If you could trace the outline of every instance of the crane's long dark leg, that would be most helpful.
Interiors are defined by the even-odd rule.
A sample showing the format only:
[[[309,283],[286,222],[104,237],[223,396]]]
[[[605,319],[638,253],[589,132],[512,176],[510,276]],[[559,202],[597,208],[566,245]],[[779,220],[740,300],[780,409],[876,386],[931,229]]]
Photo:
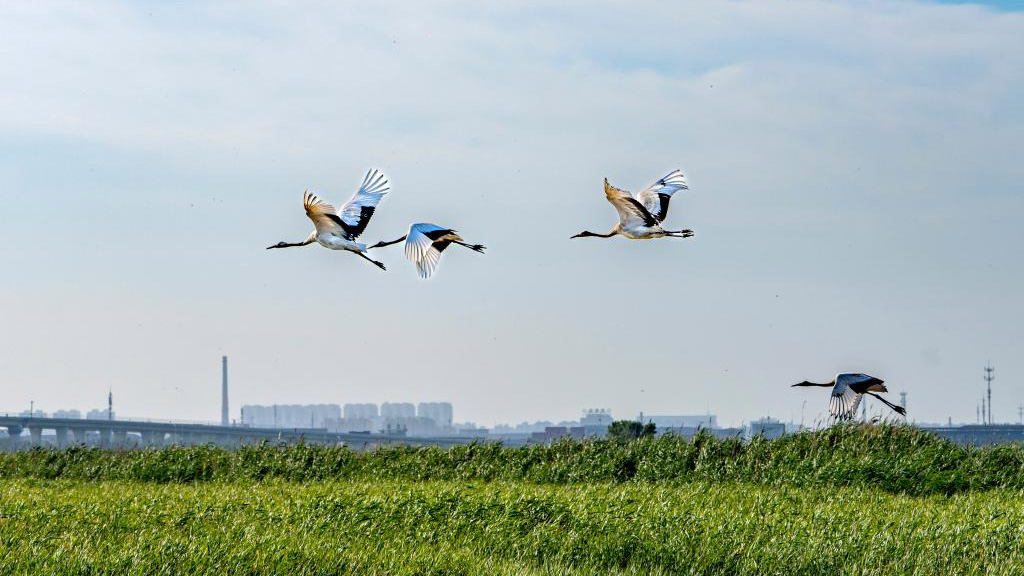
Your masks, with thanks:
[[[888,401],[884,398],[876,394],[867,391],[867,394],[876,398],[881,401],[893,410],[899,414],[905,416],[906,412],[904,408],[900,406],[894,404]]]
[[[480,253],[482,253],[486,248],[485,246],[477,244],[471,245],[461,241],[456,241],[455,243]]]
[[[401,242],[406,240],[407,236],[403,236],[395,240],[387,242],[383,241],[379,242],[376,244],[367,248],[367,250],[377,248],[383,247]]]
[[[366,256],[363,252],[357,251],[351,251],[354,253],[364,259],[372,263],[377,266],[382,270],[386,270],[385,266],[383,263],[374,260]]]

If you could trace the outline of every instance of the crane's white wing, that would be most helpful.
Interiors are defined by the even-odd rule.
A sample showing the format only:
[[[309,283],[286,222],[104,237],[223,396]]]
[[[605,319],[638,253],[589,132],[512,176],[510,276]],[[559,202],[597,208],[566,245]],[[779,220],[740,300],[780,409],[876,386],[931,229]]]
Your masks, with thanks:
[[[833,388],[829,404],[830,413],[836,420],[849,420],[854,418],[857,410],[864,395],[856,392],[843,382],[837,380],[837,382]]]
[[[657,221],[644,206],[639,203],[628,191],[613,187],[606,179],[604,184],[607,199],[615,208],[619,215],[621,226],[628,228],[634,228],[642,226],[650,227],[658,225]]]
[[[657,181],[637,194],[636,198],[644,207],[659,222],[663,221],[667,215],[669,205],[672,195],[676,192],[682,190],[688,190],[688,185],[685,177],[681,170],[675,170]]]
[[[310,194],[306,191],[303,196],[305,210],[307,215],[313,222],[317,233],[335,233],[341,235],[345,235],[346,233],[339,220],[336,214],[336,209],[331,205],[324,202],[314,195]]]
[[[344,227],[347,235],[352,239],[357,238],[365,229],[377,206],[390,187],[387,179],[382,172],[376,169],[370,169],[367,173],[359,189],[353,196],[337,213],[339,224]]]
[[[405,253],[407,258],[416,264],[418,274],[425,279],[430,277],[436,269],[439,263],[441,254],[451,241],[459,238],[452,230],[428,223],[414,223],[410,227],[405,246]]]

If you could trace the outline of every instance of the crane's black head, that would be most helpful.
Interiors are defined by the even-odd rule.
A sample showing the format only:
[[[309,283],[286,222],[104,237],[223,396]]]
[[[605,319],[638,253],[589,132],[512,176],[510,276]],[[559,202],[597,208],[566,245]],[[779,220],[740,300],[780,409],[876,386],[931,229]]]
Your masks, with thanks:
[[[267,247],[267,249],[282,248],[286,247],[293,246],[293,245],[282,241],[274,245]]]

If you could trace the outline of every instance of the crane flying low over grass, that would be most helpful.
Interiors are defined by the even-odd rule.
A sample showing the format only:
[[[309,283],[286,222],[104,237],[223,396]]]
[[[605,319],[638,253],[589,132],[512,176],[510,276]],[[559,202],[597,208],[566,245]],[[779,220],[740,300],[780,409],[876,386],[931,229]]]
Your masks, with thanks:
[[[370,249],[382,247],[405,241],[405,252],[407,259],[415,263],[418,272],[421,278],[426,279],[431,276],[439,264],[441,254],[450,244],[454,243],[480,253],[485,250],[485,246],[477,244],[468,244],[452,229],[445,228],[429,223],[415,223],[410,226],[408,234],[392,241],[386,242],[382,241],[370,247]]]
[[[875,397],[900,415],[905,416],[906,412],[903,407],[893,404],[873,392],[888,392],[883,380],[865,374],[855,373],[839,373],[831,382],[821,383],[814,383],[806,381],[791,385],[794,387],[832,387],[829,408],[831,416],[837,420],[852,420],[865,394]]]
[[[609,238],[615,235],[621,235],[630,239],[649,239],[665,237],[678,237],[683,238],[693,236],[693,231],[688,229],[673,231],[666,230],[660,225],[666,217],[672,195],[677,191],[690,189],[681,170],[675,170],[640,192],[635,197],[628,191],[613,187],[605,178],[604,185],[607,200],[614,206],[619,216],[619,221],[607,235],[584,231],[570,238],[589,237]]]
[[[382,172],[372,168],[367,173],[360,187],[350,200],[338,211],[331,205],[323,202],[316,196],[304,191],[303,198],[306,215],[312,220],[315,228],[304,241],[295,243],[281,242],[266,249],[304,246],[316,242],[329,249],[349,251],[385,270],[384,264],[369,258],[364,253],[367,249],[365,245],[356,241],[365,229],[379,202],[389,189],[389,182]]]

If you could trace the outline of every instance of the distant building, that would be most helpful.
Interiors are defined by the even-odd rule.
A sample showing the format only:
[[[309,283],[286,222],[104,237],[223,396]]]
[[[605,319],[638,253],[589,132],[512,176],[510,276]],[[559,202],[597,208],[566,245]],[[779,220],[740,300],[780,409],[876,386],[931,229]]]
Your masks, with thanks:
[[[377,418],[379,414],[377,405],[373,403],[350,403],[344,405],[343,409],[344,419],[368,419]]]
[[[970,424],[957,426],[922,427],[939,436],[959,444],[977,445],[981,446],[1009,442],[1024,442],[1024,425],[1005,424],[983,425]]]
[[[429,418],[433,420],[437,426],[444,428],[453,426],[453,408],[451,403],[447,402],[422,402],[418,404],[416,414],[418,417]]]
[[[752,421],[749,426],[751,437],[762,436],[769,439],[776,438],[785,435],[785,424],[775,419],[769,417],[765,417],[758,420]]]
[[[385,402],[380,407],[380,416],[383,418],[412,418],[416,416],[415,406],[411,403],[393,403]]]
[[[548,443],[557,439],[569,437],[569,438],[580,439],[584,438],[586,433],[585,428],[581,426],[576,427],[554,426],[547,426],[543,432],[533,432],[530,436],[530,441],[537,443]]]
[[[703,415],[650,415],[644,414],[643,418],[644,423],[651,422],[655,424],[658,430],[673,428],[718,428],[717,416],[709,414]]]
[[[586,409],[579,423],[581,426],[588,427],[602,426],[606,427],[612,424],[613,419],[609,410],[605,409]]]
[[[242,424],[253,427],[282,428],[325,428],[327,419],[341,419],[341,407],[335,404],[297,405],[276,405],[244,405],[241,409],[241,416]]]
[[[82,415],[80,411],[72,409],[73,410],[58,410],[52,413],[52,418],[78,419],[82,419]]]
[[[342,418],[325,418],[324,423],[324,428],[331,432],[338,433],[352,433],[356,432],[363,433],[372,433],[376,428],[375,421],[380,418],[351,418],[346,417]]]
[[[433,419],[412,416],[410,417],[381,417],[378,425],[381,432],[388,433],[388,431],[402,430],[406,435],[411,436],[426,437],[443,435],[441,430]]]
[[[46,413],[40,410],[30,411],[27,410],[20,413],[19,414],[20,417],[25,417],[44,418],[46,417]]]
[[[89,410],[86,414],[86,419],[97,420],[101,420],[116,419],[116,412],[111,412],[106,409],[95,409]]]

